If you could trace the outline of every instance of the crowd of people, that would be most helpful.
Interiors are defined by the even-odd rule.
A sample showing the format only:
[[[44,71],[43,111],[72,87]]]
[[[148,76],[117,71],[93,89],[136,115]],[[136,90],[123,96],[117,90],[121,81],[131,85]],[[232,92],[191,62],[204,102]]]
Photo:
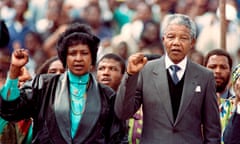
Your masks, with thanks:
[[[86,1],[66,0],[8,0],[0,2],[1,31],[0,46],[0,143],[67,143],[136,144],[140,143],[147,144],[203,143],[226,144],[240,143],[238,136],[240,121],[240,65],[240,44],[239,39],[240,35],[239,0],[226,0],[226,48],[220,48],[220,26],[219,1],[213,0],[188,0],[172,1],[155,0],[151,1],[139,0],[90,0]]]

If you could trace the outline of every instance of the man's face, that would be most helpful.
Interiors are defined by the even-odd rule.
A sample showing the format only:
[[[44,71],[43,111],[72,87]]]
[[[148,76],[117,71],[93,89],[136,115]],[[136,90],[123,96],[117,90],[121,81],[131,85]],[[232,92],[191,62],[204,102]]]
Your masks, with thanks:
[[[163,42],[163,44],[169,57],[173,62],[177,64],[178,63],[182,60],[184,59],[184,58],[192,47],[194,46],[195,42],[196,41],[192,39],[190,34],[190,30],[186,27],[183,25],[182,25],[173,24],[168,26],[164,35],[162,38]]]
[[[229,65],[228,58],[224,56],[218,55],[213,55],[211,56],[210,56],[206,65],[207,68],[211,69],[214,73],[215,80],[216,82],[216,86],[217,92],[223,93],[226,88],[228,84],[230,78],[231,70],[230,66]]]
[[[120,62],[117,61],[113,59],[109,59],[105,58],[103,60],[99,62],[97,69],[97,78],[98,82],[102,83],[103,84],[107,85],[114,89],[116,91],[121,81],[123,75],[122,72]]]

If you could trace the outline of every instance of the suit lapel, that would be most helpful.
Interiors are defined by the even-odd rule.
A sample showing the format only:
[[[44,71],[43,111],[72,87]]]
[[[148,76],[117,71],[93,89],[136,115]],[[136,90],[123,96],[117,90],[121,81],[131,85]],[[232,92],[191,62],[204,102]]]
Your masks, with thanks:
[[[70,130],[70,123],[69,102],[70,104],[69,95],[67,75],[67,72],[65,72],[63,76],[62,74],[59,79],[59,82],[56,89],[54,105],[54,110],[56,118],[57,123],[61,133],[66,142],[70,142],[71,141]]]
[[[183,89],[182,96],[179,108],[177,117],[174,125],[176,125],[181,119],[186,110],[194,96],[195,89],[197,85],[196,81],[197,82],[198,81],[197,79],[198,73],[192,62],[188,61],[187,64],[185,73]]]
[[[174,123],[173,116],[173,114],[172,109],[170,96],[168,83],[167,76],[167,72],[165,67],[164,56],[158,61],[160,63],[158,64],[157,64],[153,70],[153,80],[155,84],[155,89],[156,89],[158,94],[157,94],[161,100],[163,106],[168,116],[168,117],[172,124]]]

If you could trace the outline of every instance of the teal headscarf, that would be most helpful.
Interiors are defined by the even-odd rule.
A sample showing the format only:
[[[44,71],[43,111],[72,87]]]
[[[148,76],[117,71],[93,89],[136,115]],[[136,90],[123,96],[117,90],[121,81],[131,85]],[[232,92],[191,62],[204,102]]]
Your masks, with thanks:
[[[235,83],[240,76],[240,64],[239,64],[233,69],[232,74],[232,82]]]

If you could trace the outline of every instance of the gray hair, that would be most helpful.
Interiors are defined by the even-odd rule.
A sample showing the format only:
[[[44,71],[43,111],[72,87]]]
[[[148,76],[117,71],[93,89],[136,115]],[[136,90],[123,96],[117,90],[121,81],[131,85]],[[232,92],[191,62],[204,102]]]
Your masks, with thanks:
[[[186,15],[180,14],[168,14],[170,15],[166,15],[163,20],[161,28],[161,35],[162,37],[165,33],[165,31],[169,25],[175,24],[187,26],[186,27],[190,30],[190,34],[193,39],[196,39],[197,34],[196,25],[190,17]]]

